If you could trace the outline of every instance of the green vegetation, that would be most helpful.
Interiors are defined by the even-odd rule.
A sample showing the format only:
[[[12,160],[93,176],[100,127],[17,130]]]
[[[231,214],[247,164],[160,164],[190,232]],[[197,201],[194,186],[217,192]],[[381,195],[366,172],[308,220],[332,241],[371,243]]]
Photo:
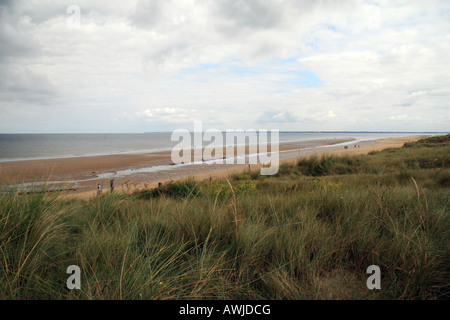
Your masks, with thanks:
[[[184,181],[178,183],[170,182],[157,188],[143,190],[136,194],[138,199],[148,199],[161,197],[165,196],[175,198],[184,198],[198,195],[200,191],[196,183],[193,179],[190,178]]]
[[[450,276],[449,159],[450,150],[449,135],[406,144],[404,148],[390,149],[361,156],[327,156],[302,159],[296,164],[283,164],[276,176],[260,176],[258,171],[233,175],[228,180],[197,182],[191,179],[178,183],[172,182],[159,188],[140,191],[132,194],[107,193],[89,200],[65,200],[57,193],[20,194],[16,192],[0,193],[0,299],[449,299]],[[366,268],[377,264],[381,269],[381,290],[368,290]],[[78,265],[81,269],[81,290],[67,290],[68,265]]]

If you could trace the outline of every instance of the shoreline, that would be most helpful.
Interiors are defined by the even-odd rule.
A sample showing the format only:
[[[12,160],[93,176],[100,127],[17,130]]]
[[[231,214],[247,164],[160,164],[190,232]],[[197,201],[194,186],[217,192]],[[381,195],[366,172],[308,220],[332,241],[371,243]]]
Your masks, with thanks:
[[[0,174],[9,180],[23,183],[31,181],[49,181],[49,185],[61,185],[69,191],[64,193],[65,197],[87,199],[97,194],[97,184],[102,185],[104,192],[109,191],[109,181],[114,178],[115,190],[128,190],[132,188],[153,188],[162,183],[193,177],[197,180],[216,179],[225,177],[231,174],[262,167],[262,164],[186,164],[182,167],[170,166],[170,151],[138,154],[123,154],[87,157],[64,158],[40,160],[25,160],[0,163]],[[313,154],[366,154],[370,152],[392,147],[401,147],[406,142],[416,141],[430,135],[412,135],[410,136],[363,141],[344,139],[327,139],[280,143],[279,148],[279,163],[288,162],[294,162],[303,157],[307,157]],[[114,176],[114,172],[128,170],[129,174],[122,176]],[[155,172],[151,170],[160,165],[167,169]],[[235,147],[233,155],[239,155]],[[244,154],[249,155],[248,147]],[[344,145],[349,145],[348,149],[344,149]],[[226,155],[225,147],[222,155]]]

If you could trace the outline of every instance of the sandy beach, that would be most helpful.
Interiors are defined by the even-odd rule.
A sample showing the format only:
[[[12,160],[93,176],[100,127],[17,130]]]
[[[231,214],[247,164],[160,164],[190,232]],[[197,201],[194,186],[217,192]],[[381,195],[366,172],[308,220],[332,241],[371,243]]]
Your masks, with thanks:
[[[130,188],[156,187],[159,182],[181,179],[190,176],[200,180],[207,179],[217,179],[249,168],[249,164],[203,164],[174,166],[171,160],[171,153],[167,151],[141,154],[126,154],[99,156],[37,160],[8,161],[0,163],[0,173],[3,181],[9,184],[14,184],[44,181],[59,182],[54,184],[72,190],[65,195],[72,197],[87,199],[97,193],[97,183],[102,186],[104,192],[109,190],[110,180],[114,179],[115,189]],[[352,140],[338,139],[308,140],[308,141],[281,143],[279,147],[280,163],[287,161],[295,161],[301,157],[322,153],[345,154],[363,154],[388,148],[402,147],[405,142],[416,141],[426,136],[415,135],[411,136],[360,142],[352,145]],[[261,164],[251,165],[251,169],[260,168]],[[348,149],[344,149],[343,143],[348,143]],[[116,172],[128,172],[120,176]],[[222,155],[226,155],[225,148]],[[247,147],[245,154],[249,152]],[[156,166],[159,170],[153,170]]]

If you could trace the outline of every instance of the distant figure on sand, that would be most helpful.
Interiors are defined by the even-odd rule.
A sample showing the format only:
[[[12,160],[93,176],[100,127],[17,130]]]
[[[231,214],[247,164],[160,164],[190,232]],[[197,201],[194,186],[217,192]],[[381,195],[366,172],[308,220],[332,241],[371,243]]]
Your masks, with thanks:
[[[98,190],[97,195],[101,195],[102,193],[102,188],[100,184],[98,184]]]

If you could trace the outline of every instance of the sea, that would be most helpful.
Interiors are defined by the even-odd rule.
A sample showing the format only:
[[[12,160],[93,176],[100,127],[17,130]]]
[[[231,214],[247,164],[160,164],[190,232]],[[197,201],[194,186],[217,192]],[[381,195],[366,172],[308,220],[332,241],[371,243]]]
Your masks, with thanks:
[[[40,159],[62,158],[69,157],[83,157],[103,155],[148,153],[148,152],[169,151],[179,143],[180,139],[172,139],[172,132],[155,132],[153,133],[138,133],[74,134],[0,134],[0,162]],[[295,142],[311,140],[332,139],[355,139],[352,143],[366,141],[413,135],[436,135],[444,133],[428,132],[279,132],[279,142]],[[269,131],[267,142],[273,142]],[[204,141],[202,146],[207,146],[210,142]],[[223,141],[227,141],[223,132]]]

